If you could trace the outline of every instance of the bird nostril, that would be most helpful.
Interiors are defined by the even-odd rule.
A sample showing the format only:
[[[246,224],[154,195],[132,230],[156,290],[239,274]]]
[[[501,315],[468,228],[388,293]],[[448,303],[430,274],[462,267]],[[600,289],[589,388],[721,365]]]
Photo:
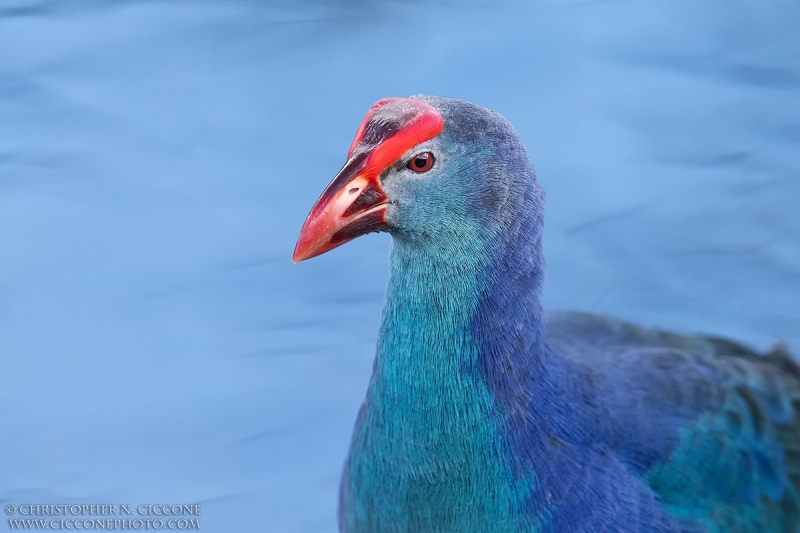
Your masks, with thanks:
[[[355,188],[351,188],[348,192],[350,193],[348,194],[353,194],[359,191],[360,189],[356,187]]]

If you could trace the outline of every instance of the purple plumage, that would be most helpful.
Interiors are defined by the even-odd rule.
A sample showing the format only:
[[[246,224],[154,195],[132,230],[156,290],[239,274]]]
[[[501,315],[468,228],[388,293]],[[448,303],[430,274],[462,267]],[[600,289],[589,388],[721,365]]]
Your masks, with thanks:
[[[498,114],[461,100],[423,96],[382,100],[369,111],[356,136],[346,164],[312,209],[295,249],[295,261],[314,257],[369,231],[388,231],[393,236],[389,280],[372,381],[358,416],[340,493],[340,529],[344,532],[618,532],[798,532],[798,484],[800,473],[800,372],[782,349],[763,356],[735,343],[712,338],[681,336],[642,328],[603,317],[577,313],[544,314],[539,301],[544,265],[541,252],[544,198],[525,149],[511,125]]]

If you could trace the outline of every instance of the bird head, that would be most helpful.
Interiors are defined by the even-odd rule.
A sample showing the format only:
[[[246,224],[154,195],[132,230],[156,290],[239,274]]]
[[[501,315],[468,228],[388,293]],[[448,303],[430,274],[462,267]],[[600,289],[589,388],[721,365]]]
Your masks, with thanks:
[[[315,257],[367,233],[385,231],[407,242],[447,246],[470,239],[497,240],[502,233],[521,229],[520,221],[533,215],[541,226],[541,197],[527,153],[510,124],[498,114],[464,101],[439,97],[418,96],[411,98],[390,98],[379,101],[371,107],[358,129],[344,165],[316,202],[303,225],[294,253],[295,262]],[[522,218],[518,216],[520,209],[529,210]]]

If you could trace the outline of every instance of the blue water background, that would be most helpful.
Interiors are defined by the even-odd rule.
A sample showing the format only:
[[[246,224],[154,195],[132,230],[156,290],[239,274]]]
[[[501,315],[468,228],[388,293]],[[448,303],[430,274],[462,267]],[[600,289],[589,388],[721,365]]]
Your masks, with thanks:
[[[608,313],[648,325],[729,336],[765,349],[778,338],[800,351],[800,6],[796,0],[457,1],[48,1],[0,0],[0,501],[7,503],[200,503],[203,530],[213,532],[334,532],[337,480],[357,409],[368,382],[386,279],[389,236],[372,235],[298,266],[290,261],[295,239],[308,210],[341,163],[366,108],[382,97],[425,93],[464,98],[501,112],[520,130],[546,192],[546,306]]]

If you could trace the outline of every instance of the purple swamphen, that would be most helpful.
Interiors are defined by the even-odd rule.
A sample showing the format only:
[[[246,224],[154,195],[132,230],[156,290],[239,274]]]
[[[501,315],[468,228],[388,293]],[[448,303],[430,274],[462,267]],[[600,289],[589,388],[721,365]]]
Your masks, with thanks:
[[[313,207],[301,231],[294,254],[295,262],[314,257],[368,232],[385,231],[392,235],[389,279],[372,378],[357,419],[340,487],[339,528],[344,533],[634,532],[795,533],[800,531],[798,491],[800,480],[800,372],[783,347],[762,355],[738,344],[713,337],[685,336],[643,328],[602,316],[569,312],[546,314],[541,309],[543,196],[527,153],[513,127],[500,115],[468,102],[440,97],[382,99],[370,109],[356,134],[344,166]]]

